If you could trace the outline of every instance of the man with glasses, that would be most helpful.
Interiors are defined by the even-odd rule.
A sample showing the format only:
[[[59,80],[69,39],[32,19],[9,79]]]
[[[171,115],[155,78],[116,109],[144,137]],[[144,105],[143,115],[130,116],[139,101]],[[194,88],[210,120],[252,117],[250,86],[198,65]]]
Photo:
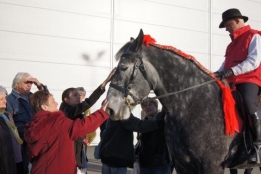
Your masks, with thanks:
[[[12,87],[12,91],[7,97],[7,106],[6,110],[10,113],[11,113],[16,126],[17,126],[20,137],[24,140],[24,128],[25,124],[31,121],[31,118],[33,114],[33,111],[30,105],[30,101],[29,98],[32,93],[30,92],[33,84],[36,85],[39,90],[43,90],[45,86],[41,84],[37,79],[32,77],[29,73],[23,72],[19,72],[19,74],[18,72],[13,80]],[[22,146],[22,152],[24,171],[20,171],[21,174],[27,174],[28,172],[28,166],[29,162],[26,153],[26,144],[25,140]]]

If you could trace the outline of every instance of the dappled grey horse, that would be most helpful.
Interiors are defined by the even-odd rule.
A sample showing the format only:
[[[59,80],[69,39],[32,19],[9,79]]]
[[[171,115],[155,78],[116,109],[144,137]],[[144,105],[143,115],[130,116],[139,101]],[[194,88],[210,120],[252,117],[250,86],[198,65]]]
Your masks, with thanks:
[[[199,64],[196,60],[185,58],[189,56],[176,49],[171,47],[158,45],[144,39],[143,31],[141,30],[138,37],[125,44],[116,55],[118,62],[117,70],[112,80],[108,91],[107,98],[109,102],[108,112],[113,120],[128,119],[130,113],[135,106],[146,99],[152,89],[155,93],[167,114],[165,118],[166,123],[165,128],[165,134],[170,153],[174,157],[178,172],[182,174],[223,174],[226,167],[237,167],[241,164],[240,168],[249,167],[254,167],[255,165],[246,165],[246,159],[249,148],[247,143],[243,139],[243,133],[235,133],[233,136],[225,135],[226,124],[224,117],[224,112],[222,98],[222,90],[215,77],[212,73]]]

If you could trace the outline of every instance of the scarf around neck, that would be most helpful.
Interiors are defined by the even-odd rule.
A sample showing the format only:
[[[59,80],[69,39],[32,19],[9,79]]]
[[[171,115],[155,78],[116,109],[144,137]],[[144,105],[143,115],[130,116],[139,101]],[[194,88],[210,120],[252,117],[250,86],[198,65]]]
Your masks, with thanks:
[[[11,131],[16,140],[20,145],[23,144],[23,140],[20,138],[18,133],[17,128],[12,122],[10,122],[6,115],[4,113],[0,113],[0,117],[4,119],[5,122]]]

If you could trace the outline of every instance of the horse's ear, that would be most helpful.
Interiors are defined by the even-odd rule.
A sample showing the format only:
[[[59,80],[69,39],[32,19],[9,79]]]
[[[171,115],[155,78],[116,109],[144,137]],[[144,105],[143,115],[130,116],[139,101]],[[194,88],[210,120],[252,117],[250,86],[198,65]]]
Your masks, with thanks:
[[[130,50],[134,52],[137,52],[142,45],[143,44],[143,40],[144,34],[142,29],[141,28],[139,35],[138,36],[134,41],[134,42],[131,47]]]

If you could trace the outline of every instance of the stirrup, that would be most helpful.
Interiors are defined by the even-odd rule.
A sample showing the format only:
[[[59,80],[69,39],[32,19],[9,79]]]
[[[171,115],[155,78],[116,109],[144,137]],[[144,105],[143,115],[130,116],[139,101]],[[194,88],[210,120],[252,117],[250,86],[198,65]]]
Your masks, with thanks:
[[[256,151],[256,158],[257,156],[256,160],[257,158],[256,163],[259,164],[260,162],[260,158],[259,154],[260,146],[258,146],[254,145],[255,153]]]
[[[255,163],[260,164],[260,155],[259,157],[260,148],[261,146],[259,145],[254,145],[253,148],[254,146],[254,150],[256,158],[252,158],[252,160],[250,155],[250,161],[253,162],[257,162]]]

